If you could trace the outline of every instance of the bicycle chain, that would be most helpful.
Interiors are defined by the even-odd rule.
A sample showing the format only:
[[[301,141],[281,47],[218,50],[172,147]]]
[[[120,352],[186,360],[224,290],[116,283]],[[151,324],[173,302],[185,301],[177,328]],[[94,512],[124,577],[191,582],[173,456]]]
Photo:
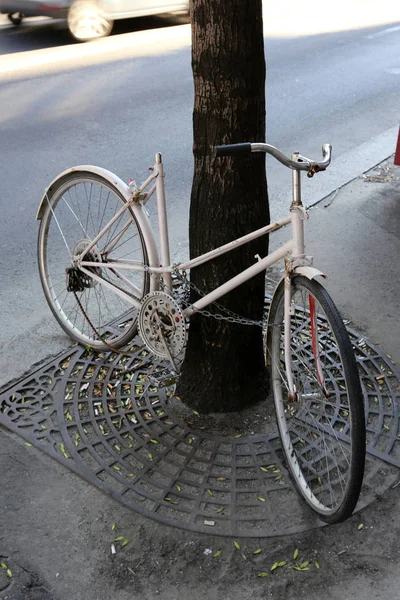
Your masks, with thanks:
[[[77,292],[73,292],[76,300],[85,318],[89,324],[95,334],[109,349],[118,354],[125,355],[129,354],[133,354],[138,351],[137,347],[134,351],[122,351],[112,346],[98,331],[91,321],[89,317],[86,313],[76,293]],[[133,294],[129,292],[125,289],[113,283],[113,286],[127,295],[138,300],[138,298]],[[145,344],[138,348],[140,349],[146,347]],[[146,265],[144,265],[145,269],[146,271]]]
[[[171,378],[171,374],[168,367],[162,367],[148,375],[148,384],[145,388],[142,395],[143,396],[144,394],[151,385],[156,385],[159,387],[168,387],[177,381],[177,376]],[[128,355],[136,353],[146,347],[145,343],[139,347],[135,347],[135,350],[130,351],[128,350],[122,351],[112,346],[97,330],[86,313],[78,297],[75,292],[73,292],[78,305],[90,326],[102,342],[113,352],[119,355]],[[136,370],[140,366],[144,366],[144,361],[142,363],[136,366]],[[127,292],[130,296],[135,297]],[[115,286],[120,290],[119,286]]]
[[[223,320],[232,323],[251,326],[257,326],[265,329],[266,324],[265,321],[252,320],[239,315],[228,309],[219,303],[214,301],[215,306],[221,313],[214,313],[205,309],[196,311],[196,314],[201,314],[206,317],[213,318],[219,321]],[[132,354],[138,351],[137,347],[131,351],[127,350],[123,351],[116,348],[105,339],[93,324],[83,307],[76,293],[72,292],[83,315],[96,336],[113,352],[122,355]],[[186,271],[181,274],[176,267],[171,274],[179,282],[184,289],[184,295],[187,295],[186,290],[191,289],[198,293],[200,297],[204,297],[206,293],[201,290],[193,283],[188,280]],[[156,278],[161,289],[165,290],[166,286],[159,277],[150,273],[151,276]],[[137,297],[115,284],[113,286],[133,298]],[[187,300],[180,299],[184,309],[192,304]],[[139,349],[146,347],[143,344]],[[146,271],[146,264],[144,266]]]
[[[126,350],[122,351],[116,348],[109,343],[98,331],[91,321],[89,317],[86,313],[76,293],[77,292],[73,292],[75,298],[85,318],[95,334],[112,352],[123,355],[132,354],[145,347],[144,345],[131,351]],[[116,287],[121,290],[118,286],[114,286]]]
[[[263,328],[267,325],[262,321],[252,320],[239,315],[228,309],[217,302],[214,302],[215,307],[221,311],[220,313],[214,313],[205,309],[196,310],[196,314],[201,314],[206,317],[210,317],[218,320],[222,320],[233,323],[252,326],[257,326]],[[193,283],[188,280],[186,271],[182,275],[176,268],[173,273],[177,280],[182,282],[182,284],[188,288],[192,289],[198,293],[200,297],[204,297],[206,294]],[[188,301],[184,301],[185,308],[192,304]]]

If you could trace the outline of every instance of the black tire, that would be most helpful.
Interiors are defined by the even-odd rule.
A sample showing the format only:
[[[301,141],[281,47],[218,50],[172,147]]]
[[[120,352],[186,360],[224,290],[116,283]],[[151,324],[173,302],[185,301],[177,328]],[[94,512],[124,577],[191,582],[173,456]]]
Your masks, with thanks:
[[[299,492],[319,518],[328,523],[336,523],[344,520],[352,514],[359,497],[364,473],[366,434],[363,398],[355,356],[345,327],[338,311],[324,287],[316,281],[311,281],[301,275],[292,278],[291,319],[291,368],[296,388],[296,398],[289,398],[285,364],[284,341],[284,286],[282,281],[272,301],[268,324],[268,352],[271,365],[271,377],[279,432],[288,468]]]
[[[9,15],[8,13],[8,18],[13,25],[18,26],[20,25],[24,16],[23,14],[19,13],[10,13]]]
[[[71,266],[71,255],[82,253],[85,247],[126,202],[119,190],[103,178],[90,172],[81,171],[70,173],[57,180],[47,192],[47,203],[40,224],[38,240],[38,262],[41,281],[47,302],[60,325],[71,338],[85,346],[89,346],[98,351],[110,350],[110,345],[114,348],[121,348],[131,341],[137,330],[137,309],[125,298],[121,298],[103,284],[77,270],[75,275],[82,290],[67,291],[67,271]],[[129,207],[99,240],[91,252],[90,261],[103,263],[120,258],[137,260],[148,266],[148,256],[142,232],[133,213]],[[104,281],[114,284],[138,300],[149,292],[149,272],[112,269],[100,266],[92,271]],[[117,241],[117,233],[122,231],[122,235]]]

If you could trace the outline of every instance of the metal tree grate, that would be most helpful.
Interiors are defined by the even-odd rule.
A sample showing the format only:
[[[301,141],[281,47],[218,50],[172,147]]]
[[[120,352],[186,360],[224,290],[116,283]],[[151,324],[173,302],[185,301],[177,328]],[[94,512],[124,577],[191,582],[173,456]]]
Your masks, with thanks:
[[[152,381],[152,373],[159,372],[162,364],[140,346],[132,346],[129,355],[110,353],[92,354],[80,347],[72,348],[0,394],[0,423],[71,469],[88,481],[132,509],[159,521],[194,531],[236,536],[273,536],[298,532],[322,525],[301,501],[286,471],[274,422],[267,423],[261,432],[218,434],[194,427],[195,416],[177,414],[173,382],[164,381],[163,387]],[[367,414],[369,458],[360,506],[367,504],[399,478],[397,470],[400,465],[400,439],[398,405],[400,394],[399,375],[387,358],[367,341],[350,330],[360,370]]]

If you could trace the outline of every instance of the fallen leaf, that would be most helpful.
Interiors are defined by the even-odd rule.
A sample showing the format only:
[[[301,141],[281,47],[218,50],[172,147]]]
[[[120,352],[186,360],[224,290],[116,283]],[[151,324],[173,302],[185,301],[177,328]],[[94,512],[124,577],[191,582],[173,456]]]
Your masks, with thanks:
[[[241,549],[240,544],[236,541],[233,542],[235,548],[238,550],[240,550]]]

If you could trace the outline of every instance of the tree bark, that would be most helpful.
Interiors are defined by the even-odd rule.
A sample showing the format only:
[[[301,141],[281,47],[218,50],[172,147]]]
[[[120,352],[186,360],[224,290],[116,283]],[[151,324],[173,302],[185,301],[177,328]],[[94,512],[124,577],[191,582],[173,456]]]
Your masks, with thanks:
[[[197,256],[270,223],[264,154],[236,157],[214,158],[212,153],[214,145],[244,142],[261,142],[265,140],[265,66],[261,0],[192,0],[192,64],[195,93],[193,118],[194,136],[194,177],[191,197],[189,231],[191,257]],[[177,392],[186,404],[202,413],[237,410],[265,396],[267,387],[261,328],[223,321],[197,314],[191,319],[188,345]],[[264,237],[190,271],[190,280],[205,294],[255,262],[255,255],[265,256],[268,251],[268,238]],[[264,272],[221,299],[220,303],[233,312],[250,319],[261,320],[263,314],[265,281]],[[198,297],[192,290],[191,301]]]

